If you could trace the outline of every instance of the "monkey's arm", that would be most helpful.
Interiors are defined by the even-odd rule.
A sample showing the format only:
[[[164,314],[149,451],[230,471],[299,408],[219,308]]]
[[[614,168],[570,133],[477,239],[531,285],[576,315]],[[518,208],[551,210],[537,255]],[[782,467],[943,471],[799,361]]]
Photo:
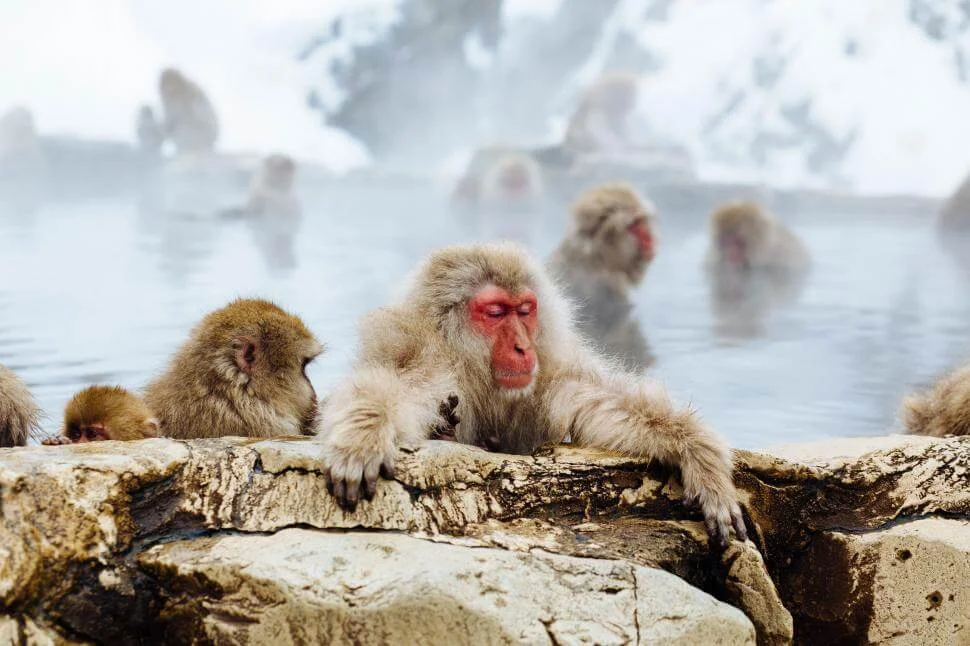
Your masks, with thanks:
[[[427,438],[439,422],[441,404],[456,392],[447,362],[435,354],[434,345],[427,334],[393,311],[379,310],[365,319],[361,332],[360,362],[352,375],[332,392],[322,412],[320,437],[324,444],[324,456],[333,492],[340,503],[350,508],[356,507],[362,482],[365,497],[369,499],[375,494],[377,475],[392,477],[395,453],[400,444]]]
[[[657,459],[667,464],[681,467],[685,501],[699,503],[711,539],[724,549],[727,545],[731,525],[739,540],[746,540],[746,532],[732,479],[732,464],[728,447],[688,410],[676,410],[663,389],[626,376],[577,375],[553,384],[546,398],[551,424],[559,431],[570,434],[574,444],[608,449],[632,456]]]

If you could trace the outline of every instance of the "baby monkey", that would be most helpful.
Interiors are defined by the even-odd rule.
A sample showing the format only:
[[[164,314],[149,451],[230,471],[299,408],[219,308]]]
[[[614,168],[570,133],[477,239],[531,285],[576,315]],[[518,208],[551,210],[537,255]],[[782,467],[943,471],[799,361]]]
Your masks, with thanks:
[[[157,437],[159,425],[157,420],[141,397],[120,386],[104,386],[100,385],[87,388],[77,393],[66,405],[61,435],[43,441],[43,445],[75,444],[111,440],[129,441]]]

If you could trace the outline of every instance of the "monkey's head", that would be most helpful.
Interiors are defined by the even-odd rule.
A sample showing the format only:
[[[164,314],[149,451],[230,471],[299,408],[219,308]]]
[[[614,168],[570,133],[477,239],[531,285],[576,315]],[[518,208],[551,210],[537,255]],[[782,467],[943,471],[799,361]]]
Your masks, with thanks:
[[[735,201],[723,205],[711,215],[711,236],[717,258],[721,263],[738,268],[749,268],[767,247],[773,228],[773,219],[757,203],[750,201]]]
[[[510,196],[518,196],[527,194],[533,188],[534,170],[531,160],[521,155],[509,155],[498,161],[496,171],[498,184],[503,193]]]
[[[654,259],[657,249],[657,238],[655,230],[656,209],[650,202],[641,198],[631,187],[620,184],[598,186],[586,191],[579,197],[573,208],[574,224],[574,235],[580,243],[580,248],[592,257],[599,266],[625,273],[634,283],[641,280],[648,265]]]
[[[139,121],[144,122],[153,122],[155,118],[154,112],[151,106],[147,105],[141,105],[138,112],[138,117]]]
[[[317,411],[317,397],[306,372],[308,366],[325,348],[306,327],[300,318],[267,301],[259,299],[238,299],[206,316],[193,330],[184,349],[192,365],[206,367],[210,373],[202,379],[213,385],[215,390],[231,388],[240,402],[251,398],[256,403],[273,406],[277,415],[298,422],[302,433],[311,434],[315,423]]]
[[[508,243],[484,245],[458,245],[442,249],[431,255],[419,269],[406,301],[418,315],[430,318],[430,322],[456,350],[455,356],[468,358],[467,373],[490,385],[502,395],[514,399],[531,394],[544,354],[545,340],[559,333],[555,328],[555,321],[566,320],[567,314],[558,317],[553,313],[561,300],[539,265],[519,246]]]
[[[142,398],[121,387],[115,386],[91,386],[77,393],[68,403],[65,410],[61,436],[71,443],[83,443],[106,440],[136,440],[158,436],[158,422]]]
[[[11,145],[33,140],[36,136],[33,114],[26,108],[22,106],[15,106],[6,112],[0,119],[0,144]]]
[[[262,175],[262,180],[265,186],[281,192],[286,192],[290,190],[293,184],[296,170],[295,162],[289,156],[281,154],[273,154],[265,158],[263,162],[261,171]]]
[[[178,70],[174,68],[166,68],[161,73],[159,79],[159,93],[163,101],[183,95],[189,84],[188,78]]]

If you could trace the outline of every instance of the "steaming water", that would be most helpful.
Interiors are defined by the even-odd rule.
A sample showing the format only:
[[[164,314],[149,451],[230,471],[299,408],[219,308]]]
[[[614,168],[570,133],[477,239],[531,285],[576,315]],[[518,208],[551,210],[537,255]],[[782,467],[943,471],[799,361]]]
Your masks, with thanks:
[[[450,242],[516,235],[544,255],[555,246],[566,218],[563,211],[540,216],[468,219],[449,213],[441,190],[396,187],[304,193],[305,225],[295,248],[297,263],[291,271],[270,266],[246,225],[199,218],[172,218],[145,209],[136,195],[74,203],[47,203],[31,214],[10,210],[0,214],[0,361],[24,376],[48,414],[46,429],[54,431],[67,398],[86,384],[109,382],[137,388],[163,367],[167,358],[202,314],[239,295],[263,295],[301,314],[330,350],[313,365],[309,375],[322,394],[348,369],[354,351],[356,318],[390,298],[406,273],[425,252]],[[716,335],[701,264],[706,234],[699,214],[666,212],[661,215],[661,252],[637,297],[638,316],[658,361],[650,371],[665,381],[678,400],[690,403],[735,446],[752,447],[837,436],[879,434],[891,429],[900,396],[966,357],[970,290],[955,264],[939,250],[927,221],[802,215],[793,223],[813,253],[816,265],[797,304],[770,314],[761,337],[731,341]]]

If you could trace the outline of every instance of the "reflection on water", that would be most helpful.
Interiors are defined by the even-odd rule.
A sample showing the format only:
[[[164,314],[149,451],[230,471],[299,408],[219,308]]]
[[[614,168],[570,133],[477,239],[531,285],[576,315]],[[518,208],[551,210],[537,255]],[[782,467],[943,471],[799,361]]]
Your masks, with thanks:
[[[391,189],[303,190],[303,231],[280,265],[246,223],[185,215],[170,218],[141,206],[137,195],[101,201],[43,204],[30,213],[15,209],[0,213],[0,361],[23,375],[48,413],[47,428],[53,430],[69,395],[90,382],[113,382],[136,387],[146,383],[202,314],[236,296],[261,295],[299,313],[330,349],[309,372],[319,392],[326,392],[348,367],[353,355],[357,316],[391,298],[402,277],[423,254],[442,244],[501,236],[522,238],[543,256],[551,252],[568,220],[564,209],[539,216],[461,217],[448,212],[446,191],[400,186]],[[941,254],[929,223],[802,215],[793,224],[814,255],[813,270],[795,303],[766,312],[755,335],[719,335],[702,266],[706,229],[699,214],[662,212],[660,222],[664,244],[641,289],[635,294],[636,316],[657,360],[649,371],[666,381],[678,399],[690,403],[735,446],[752,447],[833,436],[883,433],[893,424],[900,395],[966,357],[970,288],[949,257]]]

